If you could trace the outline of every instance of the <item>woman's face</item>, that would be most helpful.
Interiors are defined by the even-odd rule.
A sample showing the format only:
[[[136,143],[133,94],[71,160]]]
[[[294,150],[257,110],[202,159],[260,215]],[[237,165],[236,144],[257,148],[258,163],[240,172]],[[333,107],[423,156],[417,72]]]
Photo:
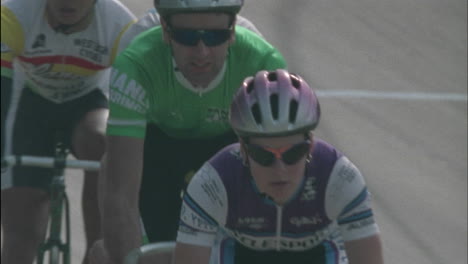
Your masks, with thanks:
[[[266,194],[278,204],[281,205],[288,201],[294,194],[300,185],[304,176],[307,156],[312,150],[312,138],[307,142],[303,134],[290,135],[292,136],[264,138],[250,138],[249,143],[242,145],[244,155],[247,155],[251,173],[260,192]],[[277,152],[273,161],[269,166],[262,165],[252,157],[254,151],[258,153],[263,151],[259,147],[271,152]],[[288,165],[280,156],[289,150],[295,153],[287,153],[296,157],[297,162]]]

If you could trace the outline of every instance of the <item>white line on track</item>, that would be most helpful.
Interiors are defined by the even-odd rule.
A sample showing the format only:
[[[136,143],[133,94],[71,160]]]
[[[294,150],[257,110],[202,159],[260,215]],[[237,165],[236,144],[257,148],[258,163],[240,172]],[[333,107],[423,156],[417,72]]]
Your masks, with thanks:
[[[377,91],[355,90],[324,90],[320,91],[316,91],[319,98],[345,98],[364,99],[368,98],[373,99],[386,99],[409,100],[432,101],[448,101],[467,102],[468,99],[467,94],[455,93],[432,93],[410,92],[383,92]]]

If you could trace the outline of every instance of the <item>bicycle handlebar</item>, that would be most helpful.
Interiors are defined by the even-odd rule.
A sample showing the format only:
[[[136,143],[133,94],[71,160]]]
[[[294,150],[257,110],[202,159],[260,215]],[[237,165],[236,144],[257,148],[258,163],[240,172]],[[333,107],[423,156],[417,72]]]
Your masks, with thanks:
[[[175,242],[157,242],[159,243],[155,243],[144,245],[131,251],[126,257],[124,263],[127,264],[134,264],[138,263],[139,258],[146,255],[158,253],[162,253],[171,252],[173,251],[175,246]]]
[[[30,166],[48,168],[52,168],[59,167],[63,166],[64,168],[79,169],[91,170],[96,171],[100,169],[100,162],[96,161],[83,160],[63,159],[48,157],[31,156],[15,155],[3,157],[1,164],[2,168],[9,166]]]

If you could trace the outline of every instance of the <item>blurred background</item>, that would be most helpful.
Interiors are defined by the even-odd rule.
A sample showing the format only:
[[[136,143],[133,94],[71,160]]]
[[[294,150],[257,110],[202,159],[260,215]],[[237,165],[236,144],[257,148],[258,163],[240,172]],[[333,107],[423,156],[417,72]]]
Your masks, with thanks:
[[[333,144],[347,155],[362,171],[373,195],[376,217],[381,229],[386,263],[438,264],[467,263],[467,0],[352,0],[247,0],[241,13],[255,24],[269,41],[284,54],[290,70],[303,76],[318,92],[324,114],[316,135]],[[79,202],[82,178],[74,172],[77,177],[70,177],[68,190],[71,195],[73,215],[73,263],[80,263],[83,252],[83,235]],[[139,17],[153,4],[150,0],[123,0],[125,4]]]

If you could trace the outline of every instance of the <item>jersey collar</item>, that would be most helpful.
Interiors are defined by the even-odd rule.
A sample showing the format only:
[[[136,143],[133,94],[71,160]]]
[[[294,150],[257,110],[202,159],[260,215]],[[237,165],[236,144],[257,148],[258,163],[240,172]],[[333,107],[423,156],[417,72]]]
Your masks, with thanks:
[[[176,78],[181,85],[185,88],[201,96],[202,95],[212,90],[219,85],[224,77],[226,69],[226,60],[223,64],[223,66],[219,73],[212,82],[210,82],[208,86],[206,88],[202,88],[195,86],[192,85],[183,75],[177,68],[174,58],[172,58],[173,67],[173,71]]]

